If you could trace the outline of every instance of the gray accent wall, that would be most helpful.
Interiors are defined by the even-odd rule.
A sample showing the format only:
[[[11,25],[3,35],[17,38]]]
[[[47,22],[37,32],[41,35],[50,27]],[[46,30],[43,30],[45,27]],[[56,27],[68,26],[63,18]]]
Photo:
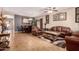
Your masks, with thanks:
[[[22,21],[22,16],[16,15],[14,16],[15,24],[15,31],[17,31],[21,29]]]

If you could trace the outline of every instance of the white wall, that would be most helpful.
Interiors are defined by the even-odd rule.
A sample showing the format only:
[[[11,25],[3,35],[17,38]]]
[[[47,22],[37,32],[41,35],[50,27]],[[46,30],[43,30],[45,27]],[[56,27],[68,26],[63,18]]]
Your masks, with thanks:
[[[34,18],[37,20],[40,20],[42,17],[43,21],[43,28],[45,28],[45,25],[44,25],[46,21],[45,20],[45,16],[41,16]],[[40,21],[38,21],[37,24],[37,25],[40,29]]]
[[[54,14],[56,13],[50,14],[49,18],[50,20],[49,21],[49,25],[48,23],[46,27],[49,28],[51,28],[53,26],[66,26],[71,28],[73,32],[74,31],[79,31],[79,24],[77,23],[75,23],[75,8],[68,8],[66,9],[58,11],[61,12],[67,12],[67,20],[65,21],[53,21],[53,14]],[[42,17],[44,21],[45,24],[45,15],[43,16]],[[39,20],[40,18],[41,17],[36,18]],[[38,25],[39,25],[39,24],[38,23]]]

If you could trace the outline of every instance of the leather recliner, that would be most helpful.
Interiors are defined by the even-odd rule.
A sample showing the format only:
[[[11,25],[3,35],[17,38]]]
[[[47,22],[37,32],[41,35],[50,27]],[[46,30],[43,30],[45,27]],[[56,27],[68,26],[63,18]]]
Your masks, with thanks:
[[[79,51],[79,32],[75,32],[77,33],[72,33],[72,36],[67,36],[65,37],[66,45],[66,49],[69,51]]]
[[[35,26],[33,27],[32,28],[32,34],[36,36],[42,35],[42,30]]]

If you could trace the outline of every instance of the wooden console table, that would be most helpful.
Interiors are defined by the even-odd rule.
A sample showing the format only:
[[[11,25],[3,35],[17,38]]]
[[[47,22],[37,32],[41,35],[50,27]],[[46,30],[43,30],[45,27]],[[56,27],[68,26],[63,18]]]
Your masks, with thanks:
[[[1,32],[0,37],[6,36],[10,36],[10,33],[2,33]]]

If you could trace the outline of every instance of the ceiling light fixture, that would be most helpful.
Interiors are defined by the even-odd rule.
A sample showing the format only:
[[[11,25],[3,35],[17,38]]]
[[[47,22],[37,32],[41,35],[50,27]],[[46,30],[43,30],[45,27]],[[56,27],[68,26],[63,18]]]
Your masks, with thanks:
[[[55,12],[59,11],[55,8],[57,7],[48,7],[44,9],[44,13],[45,12],[49,14]]]
[[[47,10],[48,15],[49,14],[53,12],[51,7],[48,7]]]

